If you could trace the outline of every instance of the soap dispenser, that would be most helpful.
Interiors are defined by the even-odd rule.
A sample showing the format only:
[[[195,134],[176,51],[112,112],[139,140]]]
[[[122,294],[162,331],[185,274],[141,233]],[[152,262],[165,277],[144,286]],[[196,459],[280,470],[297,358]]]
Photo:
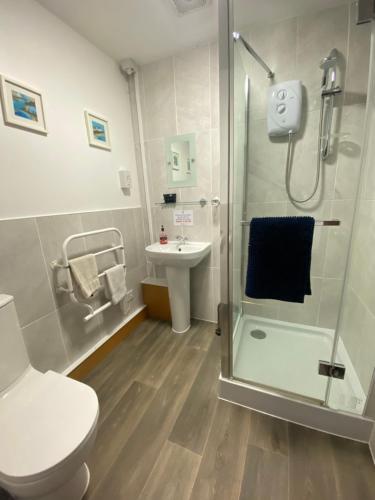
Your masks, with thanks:
[[[168,238],[166,233],[164,229],[164,228],[163,224],[161,227],[160,236],[160,244],[167,244],[168,242]]]

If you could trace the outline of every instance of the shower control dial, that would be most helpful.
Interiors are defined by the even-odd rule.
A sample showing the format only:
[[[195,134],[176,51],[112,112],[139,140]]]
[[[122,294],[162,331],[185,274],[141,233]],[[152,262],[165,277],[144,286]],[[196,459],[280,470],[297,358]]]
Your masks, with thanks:
[[[301,118],[302,96],[302,85],[300,80],[290,80],[274,85],[269,88],[268,103],[268,110],[267,123],[269,136],[284,136],[290,133],[295,133],[299,130]]]
[[[278,99],[282,100],[286,99],[287,95],[287,91],[286,89],[282,89],[278,91],[277,95]]]

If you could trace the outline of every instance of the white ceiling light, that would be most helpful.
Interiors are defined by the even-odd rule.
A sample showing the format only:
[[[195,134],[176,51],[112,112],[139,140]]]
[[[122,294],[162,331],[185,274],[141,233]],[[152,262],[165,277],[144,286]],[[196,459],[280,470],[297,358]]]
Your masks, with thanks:
[[[172,0],[173,3],[177,10],[179,14],[185,14],[191,11],[202,8],[209,4],[211,0]]]

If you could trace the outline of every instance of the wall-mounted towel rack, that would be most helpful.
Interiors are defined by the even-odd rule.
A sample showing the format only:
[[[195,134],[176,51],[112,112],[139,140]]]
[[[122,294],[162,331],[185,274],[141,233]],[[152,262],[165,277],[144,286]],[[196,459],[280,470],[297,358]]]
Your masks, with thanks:
[[[341,222],[340,220],[315,220],[315,226],[338,226],[342,223]],[[241,223],[241,225],[245,226],[250,225],[250,220],[242,220]]]
[[[84,306],[88,309],[89,313],[84,317],[84,321],[88,321],[111,306],[113,302],[109,301],[96,309],[95,309],[89,304],[80,301],[75,295],[71,270],[69,263],[68,245],[74,240],[104,233],[115,233],[119,240],[109,248],[96,252],[91,253],[96,257],[111,252],[120,252],[122,261],[121,263],[126,269],[124,246],[122,234],[119,229],[113,227],[81,233],[74,234],[65,239],[62,246],[62,264],[59,264],[56,260],[51,263],[51,268],[54,269],[58,268],[66,270],[67,287],[58,287],[56,291],[68,293],[73,302]],[[100,278],[106,275],[107,270],[97,275]]]

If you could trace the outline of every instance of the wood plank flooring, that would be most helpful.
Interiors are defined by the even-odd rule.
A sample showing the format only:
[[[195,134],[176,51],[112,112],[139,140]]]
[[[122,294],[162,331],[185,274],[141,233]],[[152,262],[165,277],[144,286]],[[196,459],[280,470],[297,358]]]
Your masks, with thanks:
[[[179,336],[172,333],[169,324],[158,321],[146,320],[113,351],[85,380],[98,394],[101,411],[96,444],[88,463],[91,473],[91,484],[84,500],[345,500],[375,500],[375,469],[367,446],[301,427],[218,400],[216,392],[220,365],[220,340],[214,333],[215,325],[195,320],[188,334]]]

